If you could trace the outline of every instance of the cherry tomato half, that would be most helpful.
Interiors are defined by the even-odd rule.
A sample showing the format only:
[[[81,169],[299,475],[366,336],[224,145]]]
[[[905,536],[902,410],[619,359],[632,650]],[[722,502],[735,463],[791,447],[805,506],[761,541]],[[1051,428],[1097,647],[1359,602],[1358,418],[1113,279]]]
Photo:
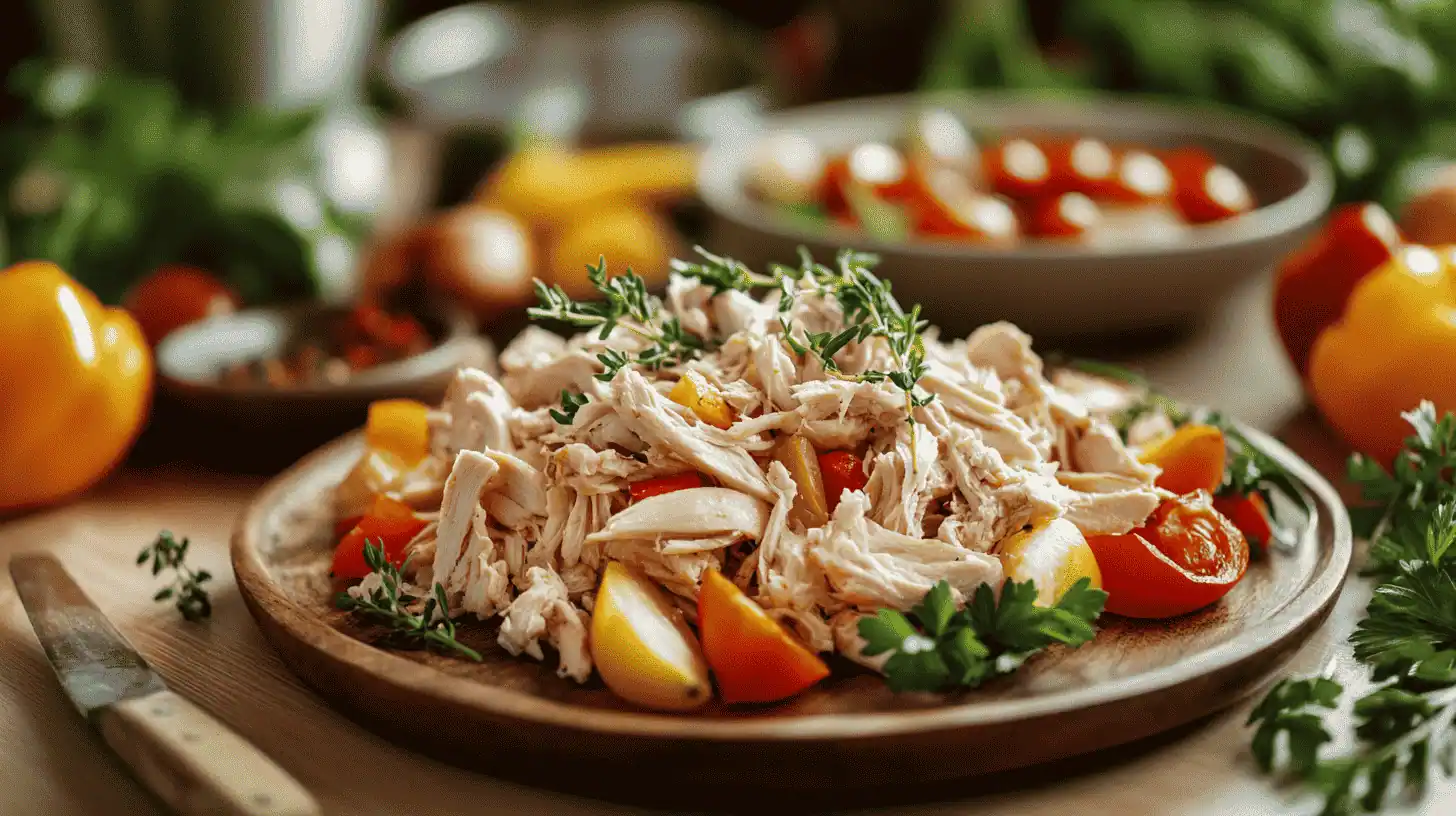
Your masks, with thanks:
[[[982,173],[992,191],[998,194],[1020,199],[1039,197],[1047,192],[1051,181],[1051,169],[1047,154],[1035,142],[1022,138],[1012,138],[996,144],[982,154]]]
[[[915,176],[919,192],[910,204],[914,217],[914,232],[919,235],[1001,244],[1014,243],[1018,233],[1018,223],[1014,212],[1003,200],[976,192],[960,173],[946,168],[917,169]]]
[[[1026,234],[1045,238],[1080,239],[1098,223],[1101,217],[1100,208],[1082,192],[1068,192],[1060,195],[1029,201],[1021,209],[1021,223]]]
[[[1103,589],[1108,592],[1107,611],[1128,617],[1161,619],[1186,614],[1217,602],[1244,576],[1249,560],[1249,544],[1236,526],[1213,508],[1209,493],[1200,491],[1165,501],[1157,508],[1144,526],[1125,534],[1087,537],[1102,573]]]
[[[858,491],[863,489],[867,483],[867,477],[864,471],[862,458],[849,451],[831,451],[817,455],[823,481],[828,509],[831,514],[839,502],[844,490]]]

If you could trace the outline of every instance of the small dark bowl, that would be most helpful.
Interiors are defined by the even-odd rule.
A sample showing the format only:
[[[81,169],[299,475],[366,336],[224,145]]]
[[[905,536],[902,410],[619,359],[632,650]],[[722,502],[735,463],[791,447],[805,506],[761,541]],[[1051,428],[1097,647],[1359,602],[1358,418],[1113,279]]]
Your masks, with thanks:
[[[390,398],[410,398],[437,404],[459,367],[490,365],[492,354],[490,342],[476,335],[474,321],[461,310],[430,310],[417,315],[438,340],[438,345],[421,354],[361,371],[344,383],[281,389],[258,383],[232,385],[221,382],[218,375],[228,365],[278,355],[296,337],[341,311],[344,307],[310,304],[286,307],[251,309],[202,321],[171,333],[156,349],[159,390],[149,435],[156,437],[153,458],[186,459],[232,470],[268,472],[283,466],[326,441],[364,423],[370,402]]]
[[[1283,126],[1224,107],[1111,94],[1031,94],[1023,92],[980,92],[929,96],[902,95],[850,100],[774,112],[744,127],[722,128],[705,152],[699,171],[699,191],[711,214],[707,247],[758,267],[770,261],[794,263],[798,244],[829,260],[839,247],[854,247],[881,255],[880,273],[892,282],[902,304],[921,303],[926,317],[954,336],[990,320],[1006,319],[1043,338],[1177,327],[1210,310],[1240,285],[1269,270],[1277,260],[1295,248],[1327,208],[1333,193],[1332,170],[1315,146]],[[1218,223],[1195,227],[1173,242],[1086,247],[1033,240],[1009,249],[927,240],[887,243],[838,226],[815,233],[784,221],[747,194],[743,181],[756,137],[779,128],[801,132],[828,150],[841,150],[866,140],[897,140],[913,113],[923,106],[945,107],[978,134],[1075,134],[1160,148],[1201,146],[1248,183],[1258,208]]]

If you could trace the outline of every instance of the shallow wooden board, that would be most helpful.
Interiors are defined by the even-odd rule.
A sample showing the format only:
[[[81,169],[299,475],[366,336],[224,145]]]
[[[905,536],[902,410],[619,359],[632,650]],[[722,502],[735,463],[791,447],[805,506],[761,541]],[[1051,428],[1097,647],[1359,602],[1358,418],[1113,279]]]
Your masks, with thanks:
[[[322,448],[267,485],[240,519],[231,550],[240,592],[263,632],[291,669],[332,704],[373,731],[451,763],[536,784],[592,795],[696,808],[762,802],[765,795],[804,797],[815,803],[854,802],[854,791],[902,787],[911,799],[913,783],[965,778],[1114,746],[1177,727],[1226,707],[1268,682],[1326,617],[1345,577],[1353,550],[1348,519],[1332,487],[1294,454],[1261,433],[1246,433],[1293,473],[1316,508],[1292,546],[1252,565],[1246,578],[1216,607],[1181,619],[1146,623],[1105,617],[1097,640],[1079,650],[1058,650],[1036,658],[1015,675],[973,691],[946,695],[892,694],[877,677],[838,662],[832,678],[789,704],[759,709],[711,708],[689,716],[641,712],[614,697],[596,681],[584,687],[556,677],[552,665],[512,657],[495,645],[492,624],[466,624],[461,639],[483,652],[481,664],[426,653],[387,651],[368,644],[369,633],[332,608],[328,565],[332,547],[329,492],[357,458],[363,444],[357,433]]]

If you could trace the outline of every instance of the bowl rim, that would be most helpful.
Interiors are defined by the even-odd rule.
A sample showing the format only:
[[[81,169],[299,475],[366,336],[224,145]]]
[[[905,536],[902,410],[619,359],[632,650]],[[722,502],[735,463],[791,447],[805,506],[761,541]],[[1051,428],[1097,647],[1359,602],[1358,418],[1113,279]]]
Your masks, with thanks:
[[[191,323],[167,335],[155,348],[156,369],[159,383],[172,392],[240,400],[259,399],[303,401],[325,399],[372,398],[437,377],[457,367],[464,353],[481,339],[476,335],[474,319],[463,309],[453,306],[431,306],[424,310],[440,321],[445,333],[436,345],[425,351],[400,360],[374,366],[340,384],[323,384],[284,389],[257,383],[245,385],[227,385],[215,380],[199,380],[174,374],[167,362],[177,347],[197,342],[199,338],[225,329],[228,325],[262,315],[296,320],[303,316],[349,307],[344,304],[301,301],[292,303],[252,307]]]
[[[1328,160],[1310,140],[1272,118],[1207,100],[1188,100],[1163,95],[1089,91],[976,90],[894,94],[854,98],[781,109],[765,114],[753,135],[797,122],[869,109],[873,116],[902,115],[916,108],[952,105],[962,110],[969,107],[1066,115],[1068,129],[1088,115],[1140,126],[1148,132],[1186,131],[1215,137],[1290,162],[1304,173],[1304,183],[1290,195],[1226,220],[1199,226],[1175,243],[1091,247],[1046,241],[1027,242],[1008,250],[948,241],[923,240],[896,242],[873,238],[835,223],[816,233],[779,221],[746,195],[739,181],[746,149],[743,132],[711,139],[702,153],[697,176],[698,195],[714,215],[756,232],[805,244],[836,244],[878,254],[923,259],[1008,262],[1074,260],[1100,261],[1209,253],[1268,242],[1309,227],[1325,213],[1335,194],[1334,174]],[[1174,119],[1185,123],[1180,129],[1168,126]]]

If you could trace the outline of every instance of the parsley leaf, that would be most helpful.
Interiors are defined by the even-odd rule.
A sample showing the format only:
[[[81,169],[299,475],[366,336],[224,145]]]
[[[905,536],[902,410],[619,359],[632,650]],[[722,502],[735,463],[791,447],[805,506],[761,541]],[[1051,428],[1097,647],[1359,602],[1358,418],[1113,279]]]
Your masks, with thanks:
[[[863,653],[869,657],[892,652],[883,669],[889,686],[896,691],[935,691],[958,687],[975,687],[996,676],[1013,672],[1030,656],[1054,644],[1081,645],[1096,636],[1092,623],[1101,613],[1107,593],[1091,587],[1089,578],[1082,578],[1052,608],[1036,605],[1037,592],[1033,582],[1004,582],[999,600],[995,591],[986,585],[978,587],[966,609],[958,611],[949,583],[939,581],[910,612],[909,617],[896,610],[883,609],[859,622],[859,634],[866,644]]]
[[[1379,686],[1353,703],[1355,747],[1339,756],[1320,757],[1320,749],[1332,739],[1323,717],[1338,704],[1341,686],[1326,678],[1280,682],[1253,711],[1248,724],[1258,726],[1251,747],[1262,770],[1283,770],[1324,795],[1324,815],[1341,816],[1380,809],[1393,790],[1416,798],[1426,791],[1433,762],[1449,777],[1456,762],[1456,735],[1451,724],[1456,715],[1456,559],[1447,557],[1456,539],[1456,485],[1451,480],[1456,448],[1456,418],[1449,414],[1437,420],[1432,404],[1426,403],[1404,415],[1415,430],[1389,472],[1357,454],[1349,462],[1350,477],[1361,485],[1365,506],[1360,533],[1374,538],[1365,571],[1382,579],[1350,639],[1356,656]],[[1276,740],[1284,734],[1289,758],[1281,764],[1276,755]]]

